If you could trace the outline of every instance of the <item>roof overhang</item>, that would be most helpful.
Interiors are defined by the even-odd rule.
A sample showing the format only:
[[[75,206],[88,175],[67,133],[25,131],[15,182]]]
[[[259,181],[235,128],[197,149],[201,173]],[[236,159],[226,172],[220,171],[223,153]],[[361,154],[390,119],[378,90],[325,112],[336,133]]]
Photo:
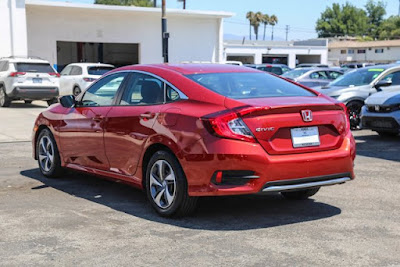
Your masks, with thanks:
[[[161,16],[161,8],[146,7],[126,6],[100,5],[98,4],[84,4],[80,3],[60,2],[53,2],[37,0],[26,0],[26,7],[39,7],[59,9],[78,9],[90,11],[90,10],[95,11],[131,13],[131,14],[136,13]],[[167,15],[196,18],[228,18],[234,16],[234,13],[219,11],[207,11],[175,9],[167,9],[166,11]]]

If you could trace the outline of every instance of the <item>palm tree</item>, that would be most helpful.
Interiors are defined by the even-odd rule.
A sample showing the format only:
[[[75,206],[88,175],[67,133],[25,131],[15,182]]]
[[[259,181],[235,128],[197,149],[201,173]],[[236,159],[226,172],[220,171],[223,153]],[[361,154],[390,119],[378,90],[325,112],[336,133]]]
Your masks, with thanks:
[[[270,18],[268,14],[264,14],[263,17],[262,23],[264,24],[264,29],[263,40],[265,40],[266,28],[267,25],[269,25],[269,22]]]
[[[272,27],[271,39],[272,41],[274,37],[273,33],[274,35],[274,26],[278,23],[278,19],[275,15],[271,15],[269,21],[269,23]]]
[[[253,23],[254,17],[254,12],[251,11],[247,12],[246,17],[246,19],[250,20],[249,21],[249,37],[251,41],[251,28]]]
[[[260,24],[263,20],[263,14],[260,12],[258,12],[254,14],[253,24],[254,32],[256,36],[256,40],[258,40],[258,31]]]

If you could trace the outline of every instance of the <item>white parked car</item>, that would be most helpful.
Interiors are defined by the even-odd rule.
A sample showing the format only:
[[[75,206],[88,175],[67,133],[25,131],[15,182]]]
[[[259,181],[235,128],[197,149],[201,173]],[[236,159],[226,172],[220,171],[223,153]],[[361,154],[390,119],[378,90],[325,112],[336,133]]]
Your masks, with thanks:
[[[73,63],[68,65],[62,70],[60,80],[60,95],[70,95],[72,94],[76,96],[80,94],[82,90],[84,90],[91,84],[96,80],[109,71],[115,68],[114,66],[109,64],[95,63]]]
[[[27,103],[30,103],[34,100],[43,100],[47,101],[49,105],[56,102],[59,95],[59,75],[49,62],[45,60],[33,58],[9,57],[0,59],[0,107],[8,107],[13,100],[23,100]]]

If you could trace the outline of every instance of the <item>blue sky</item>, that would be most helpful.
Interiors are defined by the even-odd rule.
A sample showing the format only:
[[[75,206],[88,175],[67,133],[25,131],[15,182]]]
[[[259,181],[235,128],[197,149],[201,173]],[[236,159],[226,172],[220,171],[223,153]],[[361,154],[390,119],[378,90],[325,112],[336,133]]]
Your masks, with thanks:
[[[245,16],[248,11],[258,12],[259,11],[270,15],[275,14],[278,18],[279,22],[275,27],[275,33],[276,39],[283,39],[285,36],[285,26],[290,25],[289,39],[305,39],[317,37],[315,30],[315,24],[321,13],[326,7],[336,3],[344,4],[347,0],[252,0],[241,1],[237,0],[187,0],[187,9],[202,10],[228,11],[237,14],[233,17],[225,20],[224,29],[225,34],[230,34],[240,36],[247,36],[249,31],[248,21],[246,20]],[[399,0],[386,0],[387,8],[387,16],[398,14],[399,6]],[[167,7],[172,8],[182,8],[182,3],[177,2],[177,0],[167,0]],[[352,0],[351,3],[359,7],[363,7],[368,0]],[[93,3],[94,0],[68,0],[69,2],[84,3]],[[266,37],[270,38],[270,28],[268,28]],[[65,0],[48,0],[51,1],[65,2]],[[262,27],[259,31],[262,36]],[[157,0],[160,5],[162,0]]]

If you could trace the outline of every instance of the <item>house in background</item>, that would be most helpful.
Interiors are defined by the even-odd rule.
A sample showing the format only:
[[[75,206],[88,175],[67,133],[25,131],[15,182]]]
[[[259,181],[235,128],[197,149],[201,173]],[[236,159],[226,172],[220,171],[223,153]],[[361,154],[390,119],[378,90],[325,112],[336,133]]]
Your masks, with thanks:
[[[329,62],[336,62],[340,64],[349,63],[365,62],[374,63],[391,63],[400,60],[400,40],[386,40],[382,41],[367,41],[363,42],[357,41],[334,41],[330,42],[328,46],[329,52]]]

